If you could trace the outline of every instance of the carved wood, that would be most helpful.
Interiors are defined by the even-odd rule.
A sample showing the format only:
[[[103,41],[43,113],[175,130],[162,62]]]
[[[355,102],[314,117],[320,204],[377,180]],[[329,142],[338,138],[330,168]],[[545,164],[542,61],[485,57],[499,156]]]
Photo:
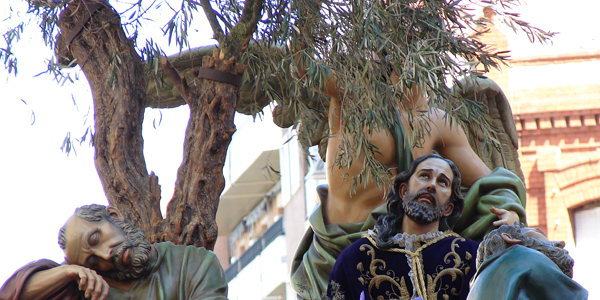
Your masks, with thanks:
[[[177,244],[203,246],[212,250],[217,236],[217,228],[215,220],[220,194],[224,187],[222,169],[231,136],[235,130],[233,119],[239,89],[233,85],[207,80],[199,80],[198,86],[191,88],[186,98],[191,110],[184,146],[184,158],[177,175],[176,190],[167,210],[167,216],[163,219],[160,210],[160,187],[155,173],[148,174],[143,153],[142,123],[147,99],[146,89],[147,85],[143,63],[130,40],[126,37],[121,25],[119,16],[107,2],[77,0],[70,3],[61,14],[58,24],[61,30],[58,40],[56,52],[58,57],[76,60],[89,82],[93,95],[95,118],[94,146],[96,167],[110,205],[117,207],[135,226],[142,229],[150,241],[171,241]],[[203,66],[240,75],[245,67],[228,60],[209,57],[203,60]],[[66,36],[81,23],[85,26],[68,44]],[[90,18],[90,5],[94,3],[102,3],[103,7],[92,12]]]

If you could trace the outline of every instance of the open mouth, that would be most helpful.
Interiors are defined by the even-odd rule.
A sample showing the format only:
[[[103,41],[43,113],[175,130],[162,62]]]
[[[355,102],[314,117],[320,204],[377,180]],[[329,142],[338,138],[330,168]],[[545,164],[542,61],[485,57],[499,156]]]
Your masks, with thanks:
[[[433,205],[435,203],[434,196],[427,192],[421,192],[417,197],[417,201],[421,202],[425,202],[429,204],[429,205]]]

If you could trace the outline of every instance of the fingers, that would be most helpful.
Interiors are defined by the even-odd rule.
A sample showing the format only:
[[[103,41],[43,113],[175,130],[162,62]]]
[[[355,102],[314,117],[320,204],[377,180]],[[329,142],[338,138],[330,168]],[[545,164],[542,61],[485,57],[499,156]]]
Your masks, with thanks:
[[[506,213],[508,211],[504,209],[499,209],[493,206],[490,206],[490,212],[491,212],[499,216],[502,214]]]
[[[86,287],[88,282],[89,274],[89,270],[85,268],[79,268],[78,274],[79,280],[78,278],[79,284],[79,290],[85,290]]]
[[[508,211],[506,219],[507,221],[507,225],[512,225],[516,222],[518,223],[520,222],[520,218],[518,214],[516,212],[512,211]]]
[[[504,209],[499,209],[493,206],[490,206],[490,212],[496,214],[499,220],[493,222],[492,225],[496,227],[503,225],[507,225],[509,216],[508,211]]]
[[[93,300],[104,300],[107,296],[109,287],[105,280],[93,270],[83,267],[81,267],[79,271],[79,290],[84,291],[85,293],[84,297],[89,299],[90,298]]]
[[[105,280],[102,277],[98,276],[94,290],[92,293],[92,300],[103,300],[107,297],[109,287]]]
[[[88,276],[87,282],[87,286],[85,288],[85,298],[90,298],[95,289],[97,280],[97,274],[92,270],[86,269]]]
[[[500,219],[502,220],[498,220],[493,222],[493,226],[497,227],[503,225],[507,225],[506,222],[507,224],[506,220]]]

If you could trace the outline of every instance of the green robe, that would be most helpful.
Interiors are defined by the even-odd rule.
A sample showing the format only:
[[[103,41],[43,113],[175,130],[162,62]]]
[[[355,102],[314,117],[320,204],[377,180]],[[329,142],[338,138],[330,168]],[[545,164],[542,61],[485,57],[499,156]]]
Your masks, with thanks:
[[[111,287],[106,300],[142,299],[147,300],[186,300],[209,299],[227,300],[227,283],[224,272],[215,254],[205,249],[192,246],[175,245],[170,242],[154,243],[157,253],[157,257],[150,272],[141,278],[137,279],[129,291],[124,291]],[[30,263],[15,272],[0,289],[0,300],[19,300],[24,286],[29,278],[35,273],[61,266],[55,262],[44,259]],[[84,300],[84,293],[79,291],[77,281],[72,281],[47,300]]]
[[[129,291],[125,291],[110,287],[107,300],[116,299],[190,300],[203,299],[227,299],[227,283],[224,272],[215,254],[203,248],[188,246],[175,245],[169,242],[155,244],[158,255],[157,261],[148,275],[137,280]]]
[[[299,296],[305,299],[321,299],[326,292],[329,275],[337,258],[342,250],[358,239],[369,229],[373,229],[378,217],[386,212],[386,203],[373,211],[365,222],[324,225],[321,205],[317,206],[309,219],[311,227],[306,232],[294,256],[291,269],[291,283]],[[455,226],[454,231],[465,237],[479,242],[486,233],[493,229],[492,223],[498,217],[489,211],[491,204],[497,208],[515,211],[519,215],[521,222],[526,222],[525,215],[525,201],[526,197],[525,188],[521,180],[513,173],[503,168],[497,168],[490,174],[476,181],[465,196],[465,208],[463,214]]]
[[[587,291],[577,283],[563,273],[557,265],[540,252],[520,245],[514,245],[486,259],[482,264],[475,275],[467,300],[485,300],[489,299],[502,300],[511,300],[515,299],[526,300],[585,300],[588,296]]]

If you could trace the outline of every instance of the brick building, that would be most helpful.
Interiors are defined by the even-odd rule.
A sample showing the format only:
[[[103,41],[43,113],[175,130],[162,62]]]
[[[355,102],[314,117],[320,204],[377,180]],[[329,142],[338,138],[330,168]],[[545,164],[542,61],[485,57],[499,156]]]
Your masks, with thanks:
[[[529,225],[546,232],[550,240],[564,240],[575,261],[575,279],[590,291],[590,299],[600,299],[600,294],[592,282],[594,265],[599,263],[586,263],[597,261],[594,250],[600,247],[600,192],[600,75],[594,70],[600,70],[600,51],[570,51],[554,50],[549,46],[542,55],[532,56],[513,55],[509,66],[486,74],[501,86],[509,99],[519,135],[519,155],[527,189],[527,216]],[[488,9],[483,11],[486,18],[493,22],[480,40],[494,46],[499,50],[518,50],[510,46],[510,37],[494,25],[494,13]]]

